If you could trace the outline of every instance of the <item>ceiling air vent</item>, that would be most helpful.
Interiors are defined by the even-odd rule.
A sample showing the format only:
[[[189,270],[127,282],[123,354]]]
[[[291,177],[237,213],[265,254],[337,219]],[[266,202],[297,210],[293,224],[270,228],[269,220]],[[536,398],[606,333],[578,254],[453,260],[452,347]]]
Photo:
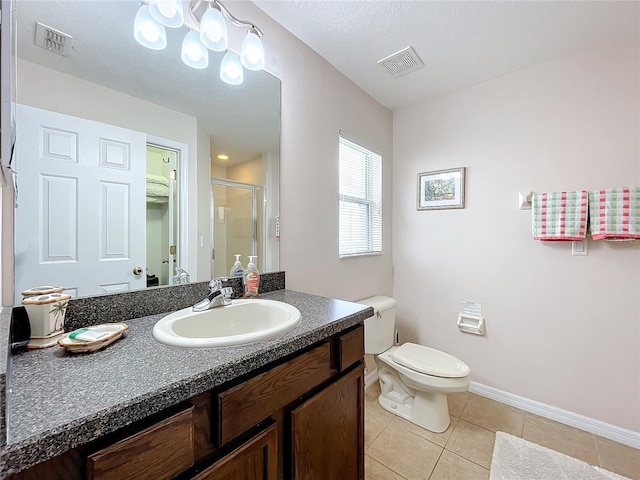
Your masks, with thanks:
[[[67,34],[37,22],[36,27],[35,44],[45,49],[63,56],[68,56],[70,53],[73,37]]]
[[[377,62],[380,65],[386,70],[395,78],[402,76],[424,67],[423,63],[415,51],[412,47],[406,47],[406,48]]]

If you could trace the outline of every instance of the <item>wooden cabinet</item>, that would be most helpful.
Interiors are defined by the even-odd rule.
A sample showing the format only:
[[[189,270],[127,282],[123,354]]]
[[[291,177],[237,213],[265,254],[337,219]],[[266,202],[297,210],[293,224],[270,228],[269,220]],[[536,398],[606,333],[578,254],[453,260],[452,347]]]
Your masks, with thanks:
[[[192,480],[276,480],[278,472],[277,443],[277,428],[274,424],[217,461],[200,473],[194,476]]]
[[[232,480],[353,480],[364,479],[363,326],[344,330],[290,356],[210,391],[205,392],[167,410],[109,435],[80,446],[13,476],[10,480],[119,480],[123,479]]]
[[[363,411],[363,370],[361,365],[293,410],[290,415],[291,431],[291,479],[298,480],[331,479],[336,480],[356,480],[364,478],[363,454],[364,450],[364,438],[362,425]]]

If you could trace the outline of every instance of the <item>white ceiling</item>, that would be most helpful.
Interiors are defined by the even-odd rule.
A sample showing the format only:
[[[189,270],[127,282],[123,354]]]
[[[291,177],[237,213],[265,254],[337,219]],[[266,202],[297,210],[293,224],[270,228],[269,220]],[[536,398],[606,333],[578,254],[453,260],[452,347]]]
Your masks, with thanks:
[[[595,45],[616,42],[639,42],[640,18],[640,1],[378,1],[339,1],[253,0],[257,6],[320,54],[344,74],[383,105],[395,109],[453,90],[479,83],[489,79]],[[376,62],[408,46],[413,46],[426,66],[422,69],[395,79]]]

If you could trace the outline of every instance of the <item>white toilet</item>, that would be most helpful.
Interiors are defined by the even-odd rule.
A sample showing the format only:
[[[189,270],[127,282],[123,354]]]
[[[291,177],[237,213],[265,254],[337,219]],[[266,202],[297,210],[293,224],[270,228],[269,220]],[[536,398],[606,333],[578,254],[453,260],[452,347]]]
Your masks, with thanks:
[[[395,312],[396,300],[388,297],[376,296],[357,302],[374,308],[374,316],[365,320],[365,354],[374,354],[381,388],[379,403],[383,408],[428,430],[439,433],[447,430],[450,422],[447,399],[447,394],[466,391],[470,383],[470,369],[465,363],[453,356],[431,348],[411,343],[406,343],[400,346],[393,346],[395,331]]]

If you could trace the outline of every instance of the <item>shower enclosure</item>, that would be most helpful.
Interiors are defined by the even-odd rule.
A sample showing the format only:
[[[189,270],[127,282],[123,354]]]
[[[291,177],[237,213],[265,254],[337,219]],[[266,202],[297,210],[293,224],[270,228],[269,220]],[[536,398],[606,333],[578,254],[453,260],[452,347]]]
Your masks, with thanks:
[[[235,254],[240,254],[242,265],[246,268],[249,255],[254,255],[258,257],[256,266],[260,272],[265,272],[265,229],[266,217],[265,212],[266,188],[262,186],[232,181],[224,179],[212,178],[211,220],[213,245],[212,264],[213,277],[228,276],[235,259]]]

